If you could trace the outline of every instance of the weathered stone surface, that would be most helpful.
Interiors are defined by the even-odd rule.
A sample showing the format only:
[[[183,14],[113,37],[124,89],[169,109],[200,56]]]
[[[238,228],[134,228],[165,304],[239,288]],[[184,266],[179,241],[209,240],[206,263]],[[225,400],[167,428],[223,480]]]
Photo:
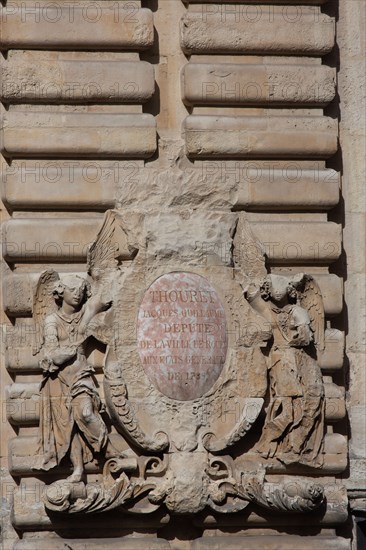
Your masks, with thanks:
[[[122,158],[143,158],[150,157],[156,149],[156,134],[154,117],[147,114],[137,114],[133,115],[121,114],[84,113],[80,114],[50,113],[9,111],[3,118],[3,126],[1,134],[0,149],[4,157],[65,157],[69,158],[78,157],[85,157],[103,158],[107,157]]]
[[[7,393],[6,412],[9,422],[15,425],[38,425],[39,419],[39,383],[25,384],[13,384],[7,387]]]
[[[324,55],[332,50],[334,43],[334,20],[323,13],[319,21],[313,21],[316,17],[312,11],[307,13],[304,9],[299,19],[298,12],[288,13],[284,17],[282,11],[276,11],[274,17],[268,15],[268,8],[263,7],[259,14],[255,7],[248,11],[244,5],[241,12],[221,15],[220,11],[215,13],[190,12],[185,15],[181,23],[181,42],[182,48],[187,54],[227,53],[264,54],[268,53],[274,55],[284,54],[291,55]]]
[[[314,65],[301,65],[255,64],[251,63],[245,64],[214,63],[208,64],[194,62],[185,65],[181,73],[183,100],[187,105],[264,105],[268,104],[272,106],[283,105],[314,105],[324,106],[333,100],[335,93],[335,71],[329,67]]]
[[[96,50],[111,49],[127,49],[140,50],[148,48],[153,42],[153,23],[152,12],[148,9],[140,9],[137,3],[123,3],[82,1],[75,4],[64,5],[55,3],[43,5],[38,2],[23,2],[15,1],[2,8],[0,18],[0,49],[7,50],[12,48],[41,49],[91,49]]]
[[[10,220],[4,224],[4,258],[9,262],[23,262],[41,263],[45,261],[70,263],[84,261],[86,257],[88,248],[101,224],[101,219],[96,217],[90,218],[48,218],[21,219]],[[126,251],[126,257],[130,254]]]
[[[335,223],[327,222],[269,222],[265,223],[255,222],[253,226],[254,233],[263,244],[267,255],[271,263],[280,264],[304,264],[308,263],[321,264],[328,264],[333,262],[340,256],[341,250],[341,227]]]
[[[4,170],[1,189],[3,201],[10,210],[27,210],[31,209],[44,210],[52,209],[69,210],[104,210],[114,206],[119,175],[128,170],[128,161],[125,165],[126,169],[116,163],[105,166],[95,162],[51,161],[47,162],[33,161],[26,161],[14,162],[8,172]]]
[[[114,539],[108,539],[108,545],[111,550],[120,548],[122,550],[136,550],[137,546],[141,550],[170,550],[171,546],[169,542],[160,538],[144,537],[126,537]],[[35,542],[39,550],[63,550],[65,547],[65,539],[47,541],[37,540],[38,541],[32,540],[26,540],[17,542],[13,550],[33,550]],[[72,539],[67,543],[72,550],[85,550],[85,539]],[[105,540],[95,539],[90,539],[87,545],[92,545],[96,550],[105,548]],[[336,546],[334,550],[343,550],[343,547]]]
[[[366,16],[363,0],[344,0],[338,7],[322,0],[208,2],[166,0],[150,7],[154,14],[138,2],[79,2],[76,6],[25,2],[5,2],[1,11],[2,86],[2,176],[4,263],[3,268],[4,343],[1,374],[2,432],[0,459],[4,475],[2,530],[5,546],[84,549],[85,545],[127,547],[197,548],[208,546],[289,548],[305,546],[350,549],[351,542],[334,529],[364,509],[366,500],[365,465],[364,273],[363,234],[365,225],[363,79]],[[196,381],[187,392],[156,379],[142,367],[146,352],[138,348],[158,326],[157,309],[142,307],[153,315],[139,332],[139,312],[157,281],[175,279],[178,272],[204,278],[219,298],[227,342],[210,336],[201,342],[220,346],[220,368],[206,369],[206,383],[198,366],[191,370]],[[199,331],[196,312],[183,324],[171,310],[163,323]],[[337,97],[334,102],[334,66],[337,70]],[[337,48],[333,48],[335,23],[337,27]]]
[[[7,387],[7,400],[5,406],[7,419],[12,424],[18,426],[37,426],[39,422],[40,409],[39,382],[37,383],[30,383],[14,384]],[[195,369],[191,367],[188,378],[182,374],[182,369],[174,369],[175,376],[170,379],[165,385],[159,380],[157,375],[153,372],[149,377],[156,386],[167,396],[176,399],[184,401],[200,397],[199,393],[205,393],[205,383],[210,388],[208,385],[210,381],[203,369]],[[345,418],[346,414],[344,389],[332,383],[327,383],[324,385],[325,391],[325,417],[327,422],[335,423]],[[14,452],[17,453],[18,447],[14,447]],[[190,384],[191,380],[195,383],[192,390],[193,383]],[[194,371],[195,377],[191,376]],[[154,380],[158,379],[157,384]],[[201,377],[203,379],[200,384]]]
[[[48,52],[47,56],[37,51],[33,51],[16,55],[14,53],[0,63],[2,78],[0,89],[0,96],[2,101],[8,103],[22,103],[26,102],[37,103],[91,103],[108,101],[115,103],[144,103],[153,96],[155,86],[153,65],[143,61],[139,62],[107,59],[101,60],[87,58],[68,59],[58,53]]]
[[[192,549],[197,550],[203,550],[210,549],[215,544],[217,548],[229,546],[231,550],[240,550],[244,547],[250,550],[256,550],[259,544],[267,550],[292,550],[301,544],[301,550],[317,550],[320,543],[324,550],[349,550],[350,546],[348,540],[340,537],[325,536],[323,535],[306,537],[306,541],[303,544],[304,538],[300,535],[289,535],[277,536],[269,535],[247,536],[243,535],[239,535],[233,542],[232,537],[223,535],[212,536],[208,536],[195,540],[192,545]],[[123,550],[136,550],[138,544],[139,550],[169,550],[173,548],[170,542],[163,539],[156,539],[150,540],[134,537],[126,537],[122,539],[104,539],[109,549],[114,550],[120,548]],[[49,546],[45,546],[41,541],[28,541],[24,540],[17,543],[13,550],[34,550],[32,544],[36,543],[39,550],[63,550],[65,544],[60,540],[53,540]],[[73,539],[72,544],[72,550],[84,550],[86,541]],[[95,539],[91,539],[90,542],[95,549],[103,548],[102,541]]]
[[[205,0],[205,4],[216,4],[212,7],[208,6],[202,9],[207,13],[216,13],[221,10],[224,14],[226,7],[219,4],[217,0]],[[260,4],[265,4],[269,3],[273,5],[282,4],[280,5],[293,4],[298,4],[298,0],[261,0]],[[301,5],[318,5],[325,4],[329,0],[301,0]],[[184,0],[184,3],[189,4],[201,4],[203,0]],[[246,0],[245,4],[259,4],[258,0]],[[224,4],[233,2],[237,4],[237,0],[226,0]],[[228,13],[232,12],[232,10],[227,9]]]
[[[343,279],[335,274],[329,274],[313,273],[313,275],[317,281],[319,285],[322,295],[324,303],[325,311],[328,316],[332,316],[337,315],[342,312],[343,306]]]
[[[320,355],[319,359],[319,363],[321,367],[324,372],[342,369],[344,365],[344,363],[345,333],[336,329],[326,329],[325,334],[325,348],[324,352]]]
[[[319,170],[301,169],[297,167],[282,169],[267,170],[254,166],[245,172],[246,179],[239,182],[235,203],[235,208],[248,210],[265,209],[291,210],[296,208],[298,210],[327,210],[339,203],[339,184],[337,172],[330,170]]]
[[[324,383],[325,395],[325,416],[328,422],[334,423],[344,419],[346,416],[346,412],[345,393],[344,388],[337,385],[333,383]]]
[[[191,115],[184,120],[183,133],[185,139],[187,155],[193,158],[218,158],[222,157],[253,158],[328,158],[337,152],[337,121],[326,117],[297,117],[269,116],[265,117],[247,116],[231,117],[227,116]]]

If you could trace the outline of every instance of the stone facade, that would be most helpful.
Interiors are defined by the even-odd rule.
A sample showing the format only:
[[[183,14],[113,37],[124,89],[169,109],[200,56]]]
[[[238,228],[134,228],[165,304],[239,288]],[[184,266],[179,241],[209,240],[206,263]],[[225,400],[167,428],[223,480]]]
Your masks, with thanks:
[[[0,5],[2,255],[2,423],[1,444],[2,506],[1,536],[4,550],[118,549],[172,549],[239,548],[359,550],[365,542],[362,523],[366,513],[365,246],[365,7],[362,0],[248,0],[244,3],[186,0],[41,2],[13,0]]]

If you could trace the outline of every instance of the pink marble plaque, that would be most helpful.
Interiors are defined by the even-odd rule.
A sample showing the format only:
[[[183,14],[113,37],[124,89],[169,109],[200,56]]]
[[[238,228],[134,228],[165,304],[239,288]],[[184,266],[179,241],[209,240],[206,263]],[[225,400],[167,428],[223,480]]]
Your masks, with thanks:
[[[186,401],[200,397],[210,389],[221,373],[226,358],[227,348],[227,326],[224,308],[216,292],[207,279],[199,275],[186,272],[173,272],[157,278],[145,294],[138,313],[137,343],[139,354],[145,371],[149,379],[159,391],[170,398]]]

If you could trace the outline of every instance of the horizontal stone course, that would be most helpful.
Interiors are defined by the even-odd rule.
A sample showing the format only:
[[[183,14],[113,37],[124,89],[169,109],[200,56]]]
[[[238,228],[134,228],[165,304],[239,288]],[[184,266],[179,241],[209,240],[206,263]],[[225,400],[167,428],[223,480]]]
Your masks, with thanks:
[[[3,278],[4,309],[9,316],[14,317],[30,316],[32,311],[33,296],[41,272],[29,272],[31,273],[15,274],[11,273]],[[319,274],[313,275],[320,287],[324,302],[324,306],[326,315],[330,316],[338,314],[342,311],[343,281],[337,276],[333,274]]]
[[[303,6],[308,5],[320,5],[325,4],[329,0],[245,0],[245,4],[252,5],[250,4],[258,5],[265,4],[269,4],[273,5],[300,4]],[[215,4],[215,7],[221,4],[225,5],[231,3],[238,3],[238,0],[225,0],[225,2],[218,0],[182,0],[186,4]]]
[[[9,177],[7,182],[3,184],[3,201],[10,210],[46,210],[50,209],[67,210],[77,210],[100,211],[114,207],[117,184],[113,180],[113,176],[106,181],[102,180],[94,181],[86,181],[81,175],[81,169],[74,172],[77,179],[74,182],[68,181],[66,177],[59,181],[58,172],[57,167],[53,169],[47,169],[47,177],[50,178],[54,177],[56,183],[51,183],[43,178],[28,187],[21,179]],[[91,165],[90,174],[94,179],[95,175]]]
[[[9,59],[0,61],[0,69],[2,77],[0,87],[0,98],[3,102],[12,103],[30,102],[35,103],[92,103],[108,101],[110,103],[142,103],[150,99],[154,92],[154,66],[146,62],[121,61],[90,59],[60,59],[50,52],[48,57],[40,56],[38,51],[30,51],[22,56],[13,56]]]
[[[183,123],[183,133],[185,138],[187,155],[193,158],[322,158],[328,158],[336,153],[338,144],[337,139],[337,121],[328,117],[316,116],[294,116],[290,117],[280,116],[227,116],[189,115]]]
[[[248,210],[264,209],[269,210],[326,210],[334,207],[339,201],[339,174],[332,170],[322,170],[300,169],[265,169],[255,168],[249,169],[245,172],[246,178],[239,181],[237,194],[234,208]]]
[[[145,8],[139,9],[137,2],[124,3],[120,2],[98,2],[82,0],[74,3],[50,2],[42,5],[42,2],[30,2],[12,1],[0,10],[0,49],[40,49],[49,50],[53,49],[88,50],[143,50],[153,45],[153,18],[151,10]]]
[[[272,105],[297,105],[324,106],[334,99],[335,93],[335,70],[324,65],[300,65],[259,64],[202,63],[192,62],[185,65],[181,73],[183,101],[189,105]]]
[[[264,11],[252,10],[249,15],[243,6],[230,15],[219,10],[215,13],[208,11],[188,12],[181,20],[181,47],[186,54],[228,53],[257,54],[322,56],[330,52],[334,45],[334,19],[323,14],[317,22],[317,14],[304,12],[299,18],[296,13],[289,16],[279,12],[272,16]]]
[[[3,115],[3,125],[0,150],[5,157],[28,158],[56,157],[77,158],[90,157],[94,159],[110,157],[117,158],[148,158],[156,151],[156,123],[154,117],[148,114],[133,114],[75,113],[58,113],[10,111]]]
[[[35,472],[31,468],[32,462],[29,457],[36,457],[37,441],[37,436],[27,436],[23,435],[9,440],[9,458],[10,456],[9,470],[12,475],[19,476],[33,476]],[[314,470],[324,475],[328,473],[341,473],[347,466],[347,441],[344,435],[334,433],[325,435],[325,464],[321,470]],[[269,466],[268,471],[269,474],[278,473],[287,473],[285,465],[279,463],[274,466]],[[99,470],[95,463],[87,463],[86,467],[87,473],[94,473]],[[258,457],[254,452],[251,456],[252,460]],[[63,471],[67,473],[67,465]],[[250,458],[247,454],[246,458]]]
[[[41,263],[45,261],[68,263],[73,263],[85,261],[89,244],[92,243],[102,223],[102,218],[92,217],[94,218],[50,218],[12,219],[3,224],[4,238],[4,259],[9,262]]]
[[[253,222],[253,231],[259,240],[263,244],[270,263],[281,265],[312,264],[323,264],[328,265],[338,259],[341,253],[341,226],[332,222],[285,222],[280,221],[263,223],[257,222]]]
[[[38,425],[40,412],[39,409],[40,402],[39,389],[39,383],[16,383],[7,387],[7,398],[6,405],[7,419],[11,424],[21,426],[31,426]],[[331,383],[325,383],[325,389],[326,403],[325,416],[326,420],[333,423],[342,420],[346,415],[344,390]]]

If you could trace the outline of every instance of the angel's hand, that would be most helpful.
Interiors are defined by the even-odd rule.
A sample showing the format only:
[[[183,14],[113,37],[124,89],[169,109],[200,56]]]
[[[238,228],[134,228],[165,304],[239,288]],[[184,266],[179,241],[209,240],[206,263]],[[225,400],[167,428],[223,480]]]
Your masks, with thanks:
[[[98,312],[104,311],[110,308],[112,304],[112,300],[108,294],[109,293],[101,291],[97,296],[96,294]]]
[[[87,303],[87,308],[85,314],[83,318],[83,326],[87,325],[94,315],[106,310],[112,305],[112,300],[106,291],[100,291],[90,298]]]
[[[75,356],[77,352],[77,347],[76,345],[74,346],[63,346],[56,349],[51,355],[52,362],[57,366],[61,366]]]
[[[44,357],[40,362],[40,366],[42,370],[44,375],[45,375],[48,373],[56,372],[58,369],[58,368],[49,357]]]
[[[250,302],[252,301],[259,295],[260,291],[258,287],[253,283],[251,283],[245,287],[244,290],[244,297]]]
[[[289,344],[295,347],[302,347],[307,346],[312,342],[313,338],[313,336],[310,329],[308,325],[299,325],[293,335],[291,340],[290,340]]]
[[[53,363],[52,364],[48,370],[48,372],[53,373],[57,372],[59,371],[59,367]]]

